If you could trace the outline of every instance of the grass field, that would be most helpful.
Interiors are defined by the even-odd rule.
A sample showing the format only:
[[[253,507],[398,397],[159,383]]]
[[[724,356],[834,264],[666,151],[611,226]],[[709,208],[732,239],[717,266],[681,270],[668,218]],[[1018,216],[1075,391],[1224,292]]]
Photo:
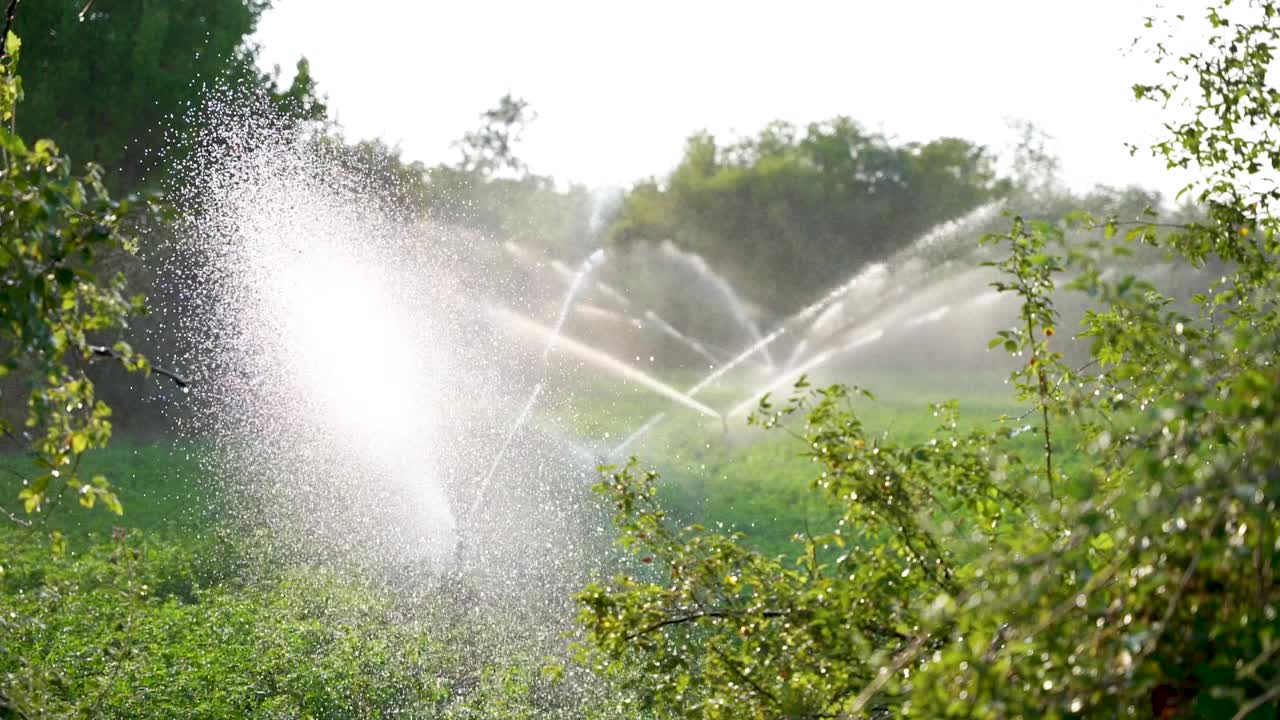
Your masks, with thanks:
[[[597,699],[576,697],[540,673],[543,657],[537,647],[512,648],[510,627],[468,619],[428,618],[439,608],[406,606],[371,580],[273,561],[269,539],[243,538],[226,519],[229,501],[207,477],[210,447],[199,442],[134,442],[124,439],[87,457],[85,471],[109,476],[126,508],[123,517],[68,502],[37,528],[0,527],[0,676],[10,700],[44,705],[64,714],[103,717],[391,717],[582,717]],[[662,473],[664,495],[675,517],[744,532],[750,542],[769,554],[789,553],[792,535],[831,517],[832,510],[810,487],[815,471],[802,443],[785,432],[748,429],[742,417],[726,428],[684,412],[673,412],[629,451]],[[1020,412],[997,377],[966,378],[958,394],[947,377],[909,378],[887,374],[861,380],[880,397],[856,406],[872,432],[903,441],[922,440],[937,423],[927,403],[959,395],[970,427],[995,423],[1000,414]],[[652,413],[670,409],[669,401],[630,388],[603,384],[549,400],[539,422],[555,423],[597,448],[616,444]],[[0,458],[0,497],[15,498],[27,459],[13,454]],[[66,534],[70,549],[67,557],[53,557],[44,533],[53,528]],[[704,398],[718,408],[741,400],[742,391],[722,388]]]
[[[558,408],[557,418],[574,428],[577,434],[604,447],[614,447],[656,413],[667,412],[667,417],[609,463],[619,463],[634,455],[644,467],[652,467],[661,472],[663,493],[673,513],[682,520],[707,523],[744,533],[750,542],[768,554],[784,554],[793,551],[792,537],[808,525],[818,526],[834,512],[810,486],[816,474],[803,442],[782,429],[767,431],[748,427],[745,414],[728,419],[728,423],[702,418],[640,388],[603,385],[582,389]],[[884,370],[813,379],[814,384],[838,380],[856,382],[873,393],[876,399],[859,399],[854,407],[872,434],[903,444],[927,439],[939,423],[929,404],[951,399],[961,402],[960,430],[997,426],[1002,415],[1020,416],[1027,409],[1015,402],[1013,391],[999,374],[900,373]],[[719,387],[697,397],[717,409],[738,405],[748,392],[738,387]],[[794,389],[785,386],[772,395],[776,406],[790,396]],[[1033,452],[1037,441],[1028,433],[1019,445]],[[800,431],[803,417],[794,417],[791,430]]]

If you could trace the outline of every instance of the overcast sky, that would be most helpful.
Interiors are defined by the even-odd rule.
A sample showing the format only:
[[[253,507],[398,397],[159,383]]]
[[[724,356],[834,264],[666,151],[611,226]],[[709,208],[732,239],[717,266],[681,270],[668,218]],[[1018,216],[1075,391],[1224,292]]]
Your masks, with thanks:
[[[1031,120],[1055,138],[1051,148],[1062,157],[1064,177],[1075,187],[1136,182],[1170,191],[1176,184],[1155,161],[1130,159],[1123,143],[1149,138],[1158,122],[1154,109],[1134,103],[1130,85],[1154,74],[1148,58],[1126,49],[1142,29],[1143,16],[1162,11],[1144,0],[987,0],[955,1],[791,0],[771,2],[705,0],[581,1],[476,0],[465,2],[390,0],[279,0],[263,18],[257,38],[265,65],[282,65],[286,79],[300,54],[306,56],[334,114],[352,138],[380,137],[400,145],[406,157],[431,163],[456,159],[451,143],[478,124],[477,116],[507,91],[527,99],[538,116],[516,153],[536,172],[597,187],[628,184],[645,176],[665,174],[678,161],[685,137],[702,127],[720,135],[753,133],[774,118],[803,123],[843,114],[903,141],[958,135],[998,148],[1010,145],[1009,117]]]

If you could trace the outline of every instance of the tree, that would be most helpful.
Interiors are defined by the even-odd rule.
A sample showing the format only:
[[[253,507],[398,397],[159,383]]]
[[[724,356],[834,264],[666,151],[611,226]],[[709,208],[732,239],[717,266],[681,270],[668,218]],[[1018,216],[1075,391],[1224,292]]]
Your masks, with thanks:
[[[499,99],[498,105],[482,114],[483,125],[475,131],[466,133],[457,145],[463,156],[458,168],[466,172],[494,175],[505,171],[518,174],[525,173],[528,167],[514,155],[514,148],[527,124],[534,119],[526,101],[507,94]]]
[[[1188,118],[1170,104],[1169,137],[1152,148],[1172,166],[1199,170],[1203,179],[1187,189],[1205,209],[1204,221],[1184,225],[1076,214],[1059,222],[1012,220],[1010,230],[983,239],[1005,250],[996,287],[1021,299],[1020,324],[991,340],[1025,361],[1011,378],[1030,408],[1033,433],[1022,433],[1023,417],[961,434],[951,404],[936,407],[943,421],[933,437],[920,444],[897,444],[863,428],[851,389],[838,386],[815,392],[803,386],[781,407],[764,400],[754,420],[768,427],[794,427],[820,468],[812,489],[837,511],[837,523],[798,538],[794,565],[755,553],[734,536],[671,525],[656,497],[653,476],[628,467],[610,469],[598,489],[614,504],[618,534],[646,570],[591,585],[580,594],[584,657],[629,683],[641,701],[667,716],[696,718],[1012,717],[1274,717],[1280,709],[1280,664],[1276,662],[1280,563],[1280,374],[1276,363],[1280,342],[1280,225],[1271,212],[1280,192],[1264,170],[1276,167],[1279,95],[1267,82],[1280,30],[1276,2],[1260,2],[1243,9],[1226,3],[1207,9],[1207,43],[1178,56],[1157,45],[1157,57],[1175,67],[1162,83],[1136,85],[1137,97],[1187,102]],[[1133,243],[1151,244],[1192,263],[1220,262],[1223,278],[1183,309],[1157,288],[1131,276],[1105,282],[1101,268]],[[1077,332],[1093,344],[1085,367],[1067,366],[1059,346],[1055,288],[1062,284],[1098,298]],[[1082,226],[1097,232],[1090,241],[1069,243],[1066,228]],[[1064,473],[1063,453],[1083,459],[1082,472]]]
[[[279,90],[276,76],[261,73],[256,66],[256,48],[246,43],[270,3],[265,0],[180,0],[157,4],[138,0],[86,3],[81,0],[53,0],[23,4],[15,27],[26,38],[24,74],[29,88],[19,118],[20,128],[37,137],[60,137],[63,150],[80,162],[90,157],[111,171],[114,189],[138,189],[145,181],[153,187],[182,163],[181,146],[168,141],[168,136],[198,131],[208,117],[195,111],[202,106],[202,95],[217,87],[258,88],[275,96],[280,107],[306,119],[322,119],[325,112],[304,59],[289,89]]]
[[[897,146],[879,134],[868,133],[850,119],[841,117],[801,129],[776,121],[754,137],[722,147],[712,135],[700,132],[688,139],[682,161],[662,185],[653,181],[637,184],[627,196],[608,234],[616,244],[670,240],[705,257],[751,299],[782,315],[809,299],[814,287],[833,286],[861,264],[883,258],[938,222],[950,219],[1008,191],[1009,183],[996,177],[991,156],[985,149],[957,137]]]
[[[105,476],[83,479],[78,470],[85,451],[105,446],[111,434],[110,409],[99,398],[85,371],[92,362],[108,359],[133,370],[148,371],[151,365],[123,341],[109,342],[112,332],[126,327],[129,315],[142,311],[142,298],[127,296],[122,275],[105,276],[96,261],[106,252],[132,252],[136,242],[126,228],[154,206],[150,199],[137,197],[113,200],[104,186],[102,168],[89,164],[81,175],[72,172],[70,160],[48,139],[29,146],[6,127],[0,130],[3,159],[0,174],[0,281],[0,375],[24,385],[26,413],[0,417],[0,434],[31,451],[34,472],[24,478],[18,496],[25,514],[48,513],[70,494],[88,508],[100,503],[117,514],[122,509]],[[6,41],[0,88],[0,119],[11,122],[22,86],[15,70],[21,44],[11,32]],[[31,525],[13,510],[3,510],[11,521]],[[55,549],[61,546],[60,536],[54,533]]]
[[[471,229],[487,237],[551,251],[563,257],[577,257],[594,247],[590,223],[593,201],[584,187],[572,185],[561,191],[552,178],[532,173],[515,151],[523,131],[536,117],[526,101],[507,94],[500,98],[496,106],[481,114],[481,127],[465,134],[455,145],[462,155],[455,165],[443,164],[424,170],[425,187],[421,195],[427,216],[438,222]]]

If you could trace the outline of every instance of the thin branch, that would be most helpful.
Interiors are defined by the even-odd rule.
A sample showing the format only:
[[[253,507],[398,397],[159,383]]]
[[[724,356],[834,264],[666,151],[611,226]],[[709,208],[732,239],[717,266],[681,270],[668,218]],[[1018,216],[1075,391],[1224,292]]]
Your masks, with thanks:
[[[1023,413],[1017,416],[1010,418],[1003,415],[996,420],[1006,420],[1017,421],[1025,418],[1036,411],[1039,407],[1031,407]],[[1077,375],[1094,365],[1099,363],[1099,359],[1095,358],[1077,368],[1071,375]],[[1055,385],[1060,387],[1068,376],[1067,374],[1062,374]]]
[[[1134,668],[1140,666],[1142,661],[1151,655],[1155,650],[1179,604],[1202,557],[1204,550],[1204,544],[1208,542],[1209,537],[1218,526],[1230,505],[1230,497],[1223,500],[1211,521],[1202,529],[1201,536],[1202,543],[1193,556],[1180,579],[1179,584],[1170,598],[1166,610],[1159,623],[1154,637],[1149,640],[1138,657],[1133,663]]]
[[[716,610],[704,610],[667,618],[627,635],[625,639],[629,641],[638,637],[666,627],[685,623],[705,618],[734,619],[752,615],[768,618],[788,616],[789,611],[783,610],[766,610],[755,613],[744,611]]]
[[[168,378],[176,385],[181,388],[186,388],[190,386],[190,381],[176,371],[152,364],[149,368],[154,372]],[[100,357],[106,357],[118,360],[126,360],[124,356],[112,349],[104,346],[90,346],[89,350],[94,355]]]
[[[6,10],[3,34],[0,38],[0,60],[6,60],[10,59],[7,46],[7,38],[12,28],[16,13],[19,0],[10,0]]]
[[[1237,678],[1251,678],[1260,682],[1261,678],[1257,674],[1257,670],[1271,658],[1280,648],[1280,643],[1273,643],[1260,654],[1237,673]]]
[[[87,16],[93,5],[95,0],[89,0],[86,4],[78,14],[78,19],[80,22],[84,22]]]
[[[817,565],[816,554],[816,543],[810,531],[806,506],[806,513],[804,517],[804,534],[806,538],[809,552],[807,557],[809,565],[808,570],[810,583],[816,580]]]
[[[0,506],[0,512],[2,512],[13,522],[23,527],[29,528],[32,527],[31,521],[25,520],[15,514],[2,506]]]
[[[1233,716],[1232,720],[1243,720],[1255,710],[1267,703],[1280,697],[1280,682],[1270,688],[1267,692],[1251,701],[1245,705]]]
[[[918,634],[906,648],[898,654],[889,666],[882,666],[878,674],[855,698],[849,710],[846,714],[850,717],[857,717],[862,710],[879,692],[889,680],[904,667],[918,657],[925,641],[929,636],[928,632]]]
[[[734,661],[727,656],[718,648],[711,646],[712,652],[716,654],[730,671],[743,682],[748,685],[757,693],[771,702],[775,706],[779,705],[777,698],[737,667]]]

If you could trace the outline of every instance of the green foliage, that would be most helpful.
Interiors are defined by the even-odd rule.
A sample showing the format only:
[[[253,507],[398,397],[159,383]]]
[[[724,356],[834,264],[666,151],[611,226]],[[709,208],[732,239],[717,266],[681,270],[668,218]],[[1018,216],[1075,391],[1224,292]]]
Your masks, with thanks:
[[[12,376],[26,387],[24,417],[0,417],[0,434],[30,447],[36,470],[26,473],[18,496],[27,514],[47,510],[68,492],[87,508],[99,503],[119,514],[120,506],[105,477],[83,478],[79,471],[81,457],[88,450],[104,446],[111,435],[110,409],[96,398],[94,386],[84,372],[94,359],[111,358],[131,370],[148,370],[150,365],[124,342],[107,343],[108,334],[125,326],[128,316],[143,309],[141,298],[126,296],[123,275],[104,276],[97,260],[110,253],[131,253],[135,245],[126,225],[131,215],[153,209],[150,199],[133,197],[114,201],[103,186],[101,168],[90,164],[83,175],[74,175],[69,161],[50,140],[40,140],[30,147],[11,132],[0,128],[4,164],[0,171],[0,205],[7,209],[0,217],[0,260],[4,289],[0,299],[0,376]],[[4,70],[10,101],[21,97],[15,70],[17,42],[11,35],[12,55]],[[0,109],[12,114],[12,105]]]
[[[476,638],[444,642],[451,632],[482,633],[485,622],[454,629],[441,617],[411,623],[389,594],[373,584],[312,568],[289,570],[258,568],[256,580],[244,581],[216,559],[230,551],[213,546],[153,540],[124,530],[72,557],[56,560],[11,530],[0,530],[0,638],[0,717],[459,718],[578,717],[546,700],[554,682],[538,673],[540,658],[512,652],[501,658],[469,650]]]
[[[123,511],[122,515],[106,512],[60,512],[38,516],[40,528],[61,533],[70,551],[74,552],[98,539],[109,537],[115,527],[145,529],[151,539],[167,539],[205,537],[216,527],[216,519],[230,513],[226,498],[206,478],[207,468],[201,465],[209,451],[204,444],[191,442],[177,443],[158,442],[142,444],[114,436],[109,447],[87,451],[81,459],[80,472],[85,477],[104,476],[113,480],[111,491],[116,494]],[[0,496],[13,497],[21,490],[23,479],[30,475],[31,459],[24,451],[0,454]]]
[[[659,504],[654,473],[637,474],[632,466],[610,470],[609,481],[597,488],[613,501],[622,541],[643,565],[655,568],[645,580],[622,575],[609,586],[593,585],[579,594],[591,656],[618,666],[644,662],[644,673],[635,678],[645,703],[661,708],[681,708],[688,717],[827,717],[846,707],[858,685],[870,681],[889,652],[909,644],[931,608],[901,601],[880,604],[860,591],[869,587],[902,598],[955,595],[960,564],[1021,519],[1021,497],[994,482],[985,433],[956,433],[952,407],[936,407],[948,441],[900,444],[870,434],[854,412],[848,389],[836,386],[811,394],[798,394],[778,410],[765,403],[754,420],[772,428],[801,413],[809,416],[803,436],[808,456],[823,469],[810,486],[838,511],[822,531],[795,536],[802,549],[794,560],[768,557],[742,543],[741,535],[710,532],[701,526],[672,527]],[[939,537],[959,534],[965,541],[944,546]]]
[[[517,178],[499,177],[450,166],[437,166],[426,171],[424,176],[423,205],[429,218],[449,225],[471,229],[491,241],[513,241],[525,247],[552,251],[559,256],[576,257],[590,251],[592,244],[590,224],[592,201],[586,189],[575,185],[563,191],[557,189],[550,178],[527,174]]]
[[[757,421],[776,428],[805,415],[798,434],[817,466],[812,488],[839,508],[838,520],[799,535],[797,561],[765,557],[734,536],[670,523],[651,475],[613,467],[598,490],[614,505],[621,542],[637,557],[636,569],[580,593],[584,660],[626,679],[625,667],[645,667],[648,683],[633,681],[644,703],[675,717],[1148,717],[1265,718],[1280,712],[1280,665],[1276,664],[1279,551],[1280,375],[1276,370],[1279,225],[1269,212],[1277,192],[1262,172],[1275,155],[1276,92],[1266,84],[1277,28],[1275,4],[1263,3],[1210,8],[1208,48],[1176,56],[1166,84],[1137,86],[1139,97],[1191,98],[1191,121],[1170,121],[1171,138],[1154,146],[1172,165],[1200,169],[1206,179],[1195,188],[1207,220],[1187,226],[1077,214],[1061,225],[1012,219],[1011,231],[984,239],[1006,251],[997,288],[1022,300],[1020,323],[991,341],[1024,361],[1011,376],[1021,398],[1035,403],[1035,425],[1017,426],[1022,417],[966,434],[956,432],[953,405],[937,406],[943,424],[927,442],[896,443],[867,432],[844,386],[812,391],[805,387],[780,410],[763,400]],[[1224,266],[1223,278],[1184,308],[1148,282],[1105,275],[1109,259],[1140,241],[1194,262]],[[1059,320],[1053,290],[1061,284],[1095,299],[1076,333],[1091,343],[1091,360],[1081,368],[1068,367],[1054,338]],[[1068,244],[1072,224],[1101,230],[1101,241]],[[1019,437],[1029,428],[1043,439],[1031,452]],[[1084,460],[1069,471],[1058,461],[1064,450]]]
[[[614,698],[598,683],[570,672],[559,678],[542,673],[549,650],[503,612],[481,612],[453,595],[456,585],[440,582],[419,597],[382,577],[288,562],[271,538],[228,526],[218,492],[201,472],[209,449],[199,444],[137,444],[113,442],[110,448],[89,453],[84,468],[133,479],[121,491],[127,514],[63,513],[48,523],[66,534],[67,553],[56,557],[21,528],[0,527],[0,718],[139,717],[369,718],[386,717],[473,719],[623,717],[612,710]]]
[[[492,175],[507,171],[519,174],[525,172],[527,168],[514,154],[514,147],[526,126],[533,118],[527,101],[507,94],[500,98],[498,105],[482,114],[483,125],[477,130],[466,133],[457,146],[463,155],[459,168],[465,172]]]
[[[79,163],[91,159],[111,170],[113,189],[138,189],[144,181],[153,185],[181,166],[182,148],[164,140],[167,132],[198,131],[207,117],[192,113],[208,89],[224,85],[241,89],[258,88],[272,95],[281,109],[298,118],[323,119],[325,111],[305,61],[299,63],[297,76],[288,89],[279,89],[276,77],[261,73],[255,65],[256,49],[247,42],[269,2],[262,0],[179,0],[159,4],[135,0],[88,3],[77,0],[52,0],[22,3],[14,25],[26,39],[24,68],[28,90],[18,123],[30,135],[58,138],[64,150]],[[165,167],[150,168],[155,156],[164,158]],[[147,176],[155,168],[159,176]]]
[[[1010,190],[1009,183],[996,177],[988,151],[960,138],[943,138],[924,144],[892,145],[882,136],[866,132],[847,117],[809,125],[803,132],[785,123],[773,123],[755,137],[724,147],[706,132],[689,138],[683,160],[666,181],[638,183],[626,197],[609,233],[614,243],[671,240],[683,248],[702,254],[714,266],[725,270],[736,287],[752,288],[748,298],[782,314],[812,297],[814,287],[832,286],[861,264],[884,257],[938,222],[951,219]]]
[[[560,191],[550,177],[532,174],[514,152],[523,128],[534,118],[526,102],[508,95],[500,99],[498,105],[481,115],[482,125],[455,144],[463,155],[457,164],[427,167],[420,162],[403,160],[399,149],[378,140],[349,142],[338,136],[326,137],[332,157],[355,177],[374,181],[366,188],[387,200],[388,208],[447,228],[471,230],[495,245],[500,241],[511,241],[527,248],[554,251],[555,255],[573,257],[592,250],[593,239],[590,225],[593,201],[586,189],[576,185]]]

